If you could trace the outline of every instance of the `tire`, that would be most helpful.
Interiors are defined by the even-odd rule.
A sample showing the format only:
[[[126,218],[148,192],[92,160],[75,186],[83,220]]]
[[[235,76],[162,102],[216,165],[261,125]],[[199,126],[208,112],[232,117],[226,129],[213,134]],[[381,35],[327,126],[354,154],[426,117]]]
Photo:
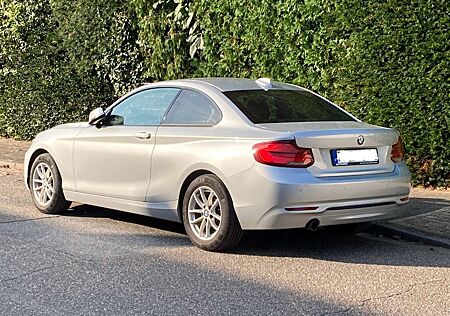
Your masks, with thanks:
[[[192,181],[188,187],[184,195],[182,207],[182,211],[183,223],[188,236],[194,245],[204,250],[211,251],[221,251],[235,247],[240,241],[243,235],[243,232],[236,216],[231,198],[225,186],[217,176],[210,174],[199,176],[199,177]],[[209,237],[206,232],[208,231],[209,226]],[[205,223],[202,230],[201,230],[204,221]],[[206,199],[207,203],[203,203]]]
[[[33,202],[39,211],[46,214],[58,214],[67,211],[71,204],[72,203],[65,199],[62,188],[62,182],[60,174],[55,162],[50,154],[46,153],[38,156],[34,161],[31,168],[29,178],[29,187]],[[38,188],[42,185],[41,189]]]

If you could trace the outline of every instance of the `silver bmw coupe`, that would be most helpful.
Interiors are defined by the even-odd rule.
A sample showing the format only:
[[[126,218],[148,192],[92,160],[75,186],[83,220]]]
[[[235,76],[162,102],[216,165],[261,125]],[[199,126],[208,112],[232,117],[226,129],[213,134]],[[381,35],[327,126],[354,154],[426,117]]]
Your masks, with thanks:
[[[169,81],[143,85],[122,97],[105,110],[98,108],[90,112],[89,122],[64,124],[38,134],[25,156],[24,177],[35,205],[42,213],[59,213],[67,210],[72,201],[146,215],[172,221],[182,222],[191,241],[200,248],[213,251],[223,250],[237,245],[245,230],[303,228],[315,230],[320,226],[340,225],[350,229],[361,223],[403,216],[401,205],[407,203],[410,187],[410,174],[404,160],[404,150],[399,133],[393,129],[366,124],[316,93],[294,85],[262,79],[207,78]]]

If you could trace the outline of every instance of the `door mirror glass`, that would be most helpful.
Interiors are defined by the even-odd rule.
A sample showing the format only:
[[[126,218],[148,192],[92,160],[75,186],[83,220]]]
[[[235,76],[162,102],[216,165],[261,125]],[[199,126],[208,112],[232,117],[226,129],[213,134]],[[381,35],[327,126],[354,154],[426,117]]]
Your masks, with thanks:
[[[93,125],[94,124],[99,120],[105,116],[105,114],[102,108],[99,107],[91,111],[89,115],[89,124]]]

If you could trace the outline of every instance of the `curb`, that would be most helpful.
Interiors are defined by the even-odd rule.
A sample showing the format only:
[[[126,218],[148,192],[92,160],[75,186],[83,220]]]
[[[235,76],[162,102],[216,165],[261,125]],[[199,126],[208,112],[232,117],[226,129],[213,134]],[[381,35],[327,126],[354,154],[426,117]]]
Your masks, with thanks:
[[[450,249],[450,239],[436,235],[428,233],[411,228],[407,228],[397,225],[389,223],[382,223],[378,224],[374,224],[370,225],[366,231],[370,233],[373,233],[389,237],[395,239],[402,239],[415,242],[419,242],[430,245]]]
[[[0,161],[0,170],[4,169],[5,170],[14,170],[23,171],[23,164],[21,163],[16,163]]]

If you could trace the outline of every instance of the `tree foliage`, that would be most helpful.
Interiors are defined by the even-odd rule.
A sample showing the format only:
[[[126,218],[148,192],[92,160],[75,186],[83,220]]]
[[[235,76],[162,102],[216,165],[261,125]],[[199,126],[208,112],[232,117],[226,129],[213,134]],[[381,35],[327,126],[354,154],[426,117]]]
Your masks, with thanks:
[[[250,0],[246,1],[228,0],[23,0],[0,0],[2,20],[0,27],[0,135],[31,139],[37,132],[63,122],[84,119],[89,110],[109,102],[142,82],[191,77],[227,76],[256,78],[263,76],[302,85],[325,95],[367,122],[396,128],[402,133],[408,154],[408,163],[412,169],[415,183],[449,186],[450,182],[450,11],[446,0],[354,0],[342,1],[320,0]]]

